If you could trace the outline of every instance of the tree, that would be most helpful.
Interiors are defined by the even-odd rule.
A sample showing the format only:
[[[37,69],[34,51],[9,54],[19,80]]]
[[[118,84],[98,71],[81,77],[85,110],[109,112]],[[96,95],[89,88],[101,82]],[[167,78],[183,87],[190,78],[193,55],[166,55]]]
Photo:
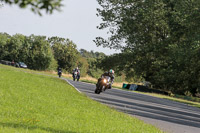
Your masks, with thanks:
[[[98,2],[102,8],[98,10],[98,15],[102,17],[103,23],[100,24],[99,29],[104,29],[109,28],[110,37],[107,40],[101,37],[97,37],[95,41],[98,46],[102,45],[106,47],[117,49],[121,49],[122,53],[121,55],[127,62],[121,62],[122,58],[121,57],[120,63],[114,63],[126,72],[126,75],[136,75],[141,76],[146,80],[151,82],[154,86],[156,88],[164,89],[175,93],[184,94],[189,92],[193,95],[195,95],[199,89],[199,81],[191,77],[198,77],[200,72],[199,69],[199,63],[193,63],[191,61],[197,61],[199,57],[196,51],[199,51],[200,47],[200,38],[199,34],[200,30],[200,26],[199,22],[200,18],[198,14],[200,10],[200,1],[190,1],[184,0],[180,1],[164,0],[157,0],[139,1],[133,0],[125,1],[117,0],[113,1],[107,0],[98,0]],[[193,65],[195,66],[191,66],[191,62]]]
[[[5,34],[1,34],[1,48],[0,48],[2,52],[1,56],[2,56],[1,58],[5,60],[12,61],[12,60],[17,61],[25,61],[25,59],[28,54],[29,50],[29,46],[26,47],[27,43],[26,42],[26,38],[25,36],[20,34],[16,34],[12,36],[9,35],[4,33]]]
[[[81,72],[81,76],[86,76],[88,71],[89,65],[87,59],[83,57],[79,56],[78,58],[78,62],[77,65],[79,68]]]
[[[10,40],[7,44],[8,49],[9,53],[7,56],[7,59],[11,61],[13,60],[16,61],[25,61],[25,58],[27,58],[26,56],[28,55],[28,51],[26,51],[28,47],[25,47],[26,43],[25,44],[26,38],[24,35],[18,34],[16,34],[14,35],[10,38]]]
[[[0,60],[5,59],[6,55],[7,57],[9,53],[8,50],[7,43],[8,43],[11,37],[11,36],[6,33],[0,33]]]
[[[91,50],[92,51],[88,51],[84,49],[81,49],[79,50],[81,55],[83,56],[81,57],[90,58],[102,58],[106,56],[104,53],[100,52],[95,52]]]
[[[27,58],[27,63],[30,69],[43,70],[48,69],[50,65],[53,60],[54,57],[50,45],[46,39],[46,37],[44,36],[36,36],[32,35],[28,37],[28,42],[30,43],[29,54]]]
[[[61,4],[62,0],[1,0],[1,2],[3,2],[7,4],[11,4],[9,5],[15,4],[19,6],[21,8],[25,8],[29,6],[30,6],[31,10],[35,13],[40,14],[38,15],[42,15],[41,12],[41,10],[45,10],[47,14],[48,13],[52,14],[54,10],[58,10],[58,12],[63,5]]]
[[[0,36],[0,50],[1,54],[0,55],[0,59],[10,61],[14,60],[16,62],[25,62],[28,66],[28,68],[33,69],[39,70],[54,69],[56,65],[57,62],[54,59],[50,45],[47,41],[45,36],[36,36],[32,35],[28,37],[25,36],[20,34],[16,34],[12,36],[9,35],[5,33],[1,33]]]
[[[51,44],[52,46],[54,56],[58,63],[59,67],[60,67],[68,71],[69,72],[71,72],[73,68],[77,65],[78,61],[78,56],[79,54],[76,48],[76,46],[73,42],[68,39],[65,39],[57,37],[51,37],[53,38],[49,38],[48,41],[53,44]]]

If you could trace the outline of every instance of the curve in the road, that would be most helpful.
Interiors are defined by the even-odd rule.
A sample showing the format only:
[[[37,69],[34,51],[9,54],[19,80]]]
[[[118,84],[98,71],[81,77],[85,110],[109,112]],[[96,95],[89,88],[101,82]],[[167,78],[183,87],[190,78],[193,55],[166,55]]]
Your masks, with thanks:
[[[176,133],[183,133],[181,132],[190,133],[196,133],[200,132],[200,109],[181,103],[169,100],[146,95],[117,89],[111,89],[107,90],[99,95],[94,93],[95,87],[95,85],[81,82],[75,82],[71,80],[68,80],[69,84],[70,83],[81,92],[85,94],[91,98],[95,100],[113,107],[118,110],[137,117],[164,130],[164,131]]]

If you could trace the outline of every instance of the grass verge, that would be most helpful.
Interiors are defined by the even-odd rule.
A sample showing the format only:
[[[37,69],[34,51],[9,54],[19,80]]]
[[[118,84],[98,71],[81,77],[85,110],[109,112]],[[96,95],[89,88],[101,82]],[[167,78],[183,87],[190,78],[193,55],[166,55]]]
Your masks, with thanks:
[[[23,133],[25,132],[28,133],[77,133],[75,132],[83,133],[98,132],[109,133],[113,132],[118,133],[124,132],[123,133],[130,132],[139,133],[143,132],[148,133],[157,132],[155,133],[163,132],[158,129],[137,119],[123,113],[118,112],[104,105],[92,100],[88,98],[84,95],[77,92],[77,91],[64,81],[57,78],[48,76],[40,75],[28,72],[29,73],[25,72],[21,69],[16,69],[12,67],[0,65],[0,132],[5,133],[14,133],[18,132]]]

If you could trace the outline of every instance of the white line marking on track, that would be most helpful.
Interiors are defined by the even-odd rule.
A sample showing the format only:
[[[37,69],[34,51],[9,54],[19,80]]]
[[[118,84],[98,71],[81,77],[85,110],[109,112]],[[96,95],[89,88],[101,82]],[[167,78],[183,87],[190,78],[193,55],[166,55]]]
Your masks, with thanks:
[[[74,88],[80,93],[81,93],[75,86],[70,83],[67,79],[63,78],[61,78],[69,83],[67,84],[69,84]]]

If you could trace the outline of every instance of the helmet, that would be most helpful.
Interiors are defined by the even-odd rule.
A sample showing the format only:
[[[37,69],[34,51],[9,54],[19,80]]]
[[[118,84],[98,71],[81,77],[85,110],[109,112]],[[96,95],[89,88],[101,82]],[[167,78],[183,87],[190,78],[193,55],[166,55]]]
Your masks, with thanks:
[[[109,72],[109,73],[114,74],[114,70],[110,69]]]
[[[79,67],[75,68],[78,69],[78,68]]]

